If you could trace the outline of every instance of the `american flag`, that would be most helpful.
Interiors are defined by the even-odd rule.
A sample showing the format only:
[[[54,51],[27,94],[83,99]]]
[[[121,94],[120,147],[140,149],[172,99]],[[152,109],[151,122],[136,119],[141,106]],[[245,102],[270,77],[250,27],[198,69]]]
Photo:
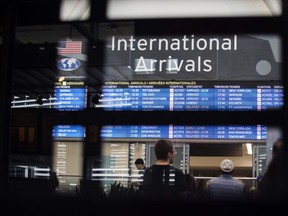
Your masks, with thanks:
[[[58,44],[57,50],[58,48],[58,54],[81,54],[82,46],[82,41],[60,41]]]

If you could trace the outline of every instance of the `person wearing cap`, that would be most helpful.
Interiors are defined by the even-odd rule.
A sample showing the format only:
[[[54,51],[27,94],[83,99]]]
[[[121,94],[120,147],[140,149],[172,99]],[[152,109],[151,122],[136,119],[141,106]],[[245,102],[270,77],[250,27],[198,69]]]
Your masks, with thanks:
[[[220,169],[221,173],[219,177],[211,179],[206,183],[206,192],[208,199],[215,200],[241,200],[244,198],[245,184],[241,181],[237,179],[232,176],[232,172],[234,171],[234,162],[229,159],[224,159],[220,164]]]

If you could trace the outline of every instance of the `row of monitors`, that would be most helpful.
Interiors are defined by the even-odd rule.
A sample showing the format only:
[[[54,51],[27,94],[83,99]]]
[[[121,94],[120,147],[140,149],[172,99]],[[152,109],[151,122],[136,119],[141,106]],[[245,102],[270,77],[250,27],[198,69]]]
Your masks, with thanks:
[[[104,139],[107,138],[127,138],[131,139],[135,138],[148,139],[210,139],[216,140],[218,139],[235,140],[266,140],[267,136],[267,127],[262,125],[244,126],[225,125],[205,126],[198,126],[176,125],[169,125],[106,125],[101,128],[100,136]],[[85,131],[85,127],[81,125],[58,125],[53,128],[53,132],[52,134],[53,138],[83,138],[86,136]]]
[[[212,83],[198,82],[185,82],[185,84],[179,81],[169,85],[170,82],[162,82],[162,85],[155,85],[155,82],[145,82],[147,81],[136,84],[129,82],[124,85],[119,82],[114,82],[104,85],[100,93],[94,95],[89,104],[89,108],[94,108],[103,109],[107,111],[200,111],[261,111],[282,109],[284,102],[284,88],[280,83],[274,82],[216,82]],[[65,82],[65,84],[55,87],[55,93],[53,98],[45,99],[40,106],[35,100],[27,101],[29,100],[16,100],[12,101],[12,108],[28,107],[32,104],[45,108],[54,108],[61,111],[74,111],[86,109],[88,105],[87,100],[90,96],[85,85],[77,86]]]

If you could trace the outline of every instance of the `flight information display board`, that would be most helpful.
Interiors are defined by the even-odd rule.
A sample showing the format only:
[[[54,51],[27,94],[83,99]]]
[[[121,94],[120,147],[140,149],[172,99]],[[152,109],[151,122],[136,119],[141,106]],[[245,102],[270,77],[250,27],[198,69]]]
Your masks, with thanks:
[[[112,125],[107,125],[102,127],[101,132],[101,137],[104,138],[161,138],[194,139],[215,139],[248,140],[265,140],[267,136],[267,127],[262,125],[250,126],[229,126],[225,125],[211,126],[198,126],[164,125]]]
[[[57,109],[61,111],[74,111],[81,110],[86,108],[87,100],[87,89],[84,81],[65,81],[55,86],[54,94],[56,98],[56,102],[55,109]]]
[[[258,82],[247,82],[243,81],[231,82],[211,82],[181,81],[136,81],[124,82],[106,82],[102,89],[102,96],[97,107],[102,107],[108,111],[119,111],[123,110],[136,111],[155,111],[159,110],[178,111],[227,111],[259,111],[271,109],[279,109],[283,106],[284,88],[279,82],[268,81]]]
[[[55,125],[53,129],[52,136],[55,138],[60,138],[58,137],[65,138],[84,138],[85,136],[85,130],[83,126],[81,125]]]

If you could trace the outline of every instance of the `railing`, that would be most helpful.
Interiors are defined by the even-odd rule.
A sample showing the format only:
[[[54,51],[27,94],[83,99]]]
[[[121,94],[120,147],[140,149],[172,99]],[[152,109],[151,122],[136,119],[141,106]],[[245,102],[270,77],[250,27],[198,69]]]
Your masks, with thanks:
[[[256,188],[257,186],[257,177],[239,177],[235,176],[234,178],[241,180],[245,185],[246,186],[246,190],[249,190],[251,188]],[[196,191],[199,192],[203,191],[206,183],[209,180],[218,177],[209,177],[199,176],[195,176],[196,184]]]
[[[9,176],[11,177],[28,178],[44,178],[49,179],[50,173],[49,175],[50,168],[48,167],[38,167],[23,165],[15,165],[17,166],[10,167],[9,170]]]
[[[94,184],[102,187],[104,192],[109,193],[110,188],[115,182],[119,183],[124,186],[138,185],[136,184],[141,181],[139,174],[130,174],[128,168],[92,168],[91,178],[89,181],[97,182],[100,184]],[[49,175],[50,167],[38,167],[18,165],[10,168],[10,176],[20,178],[34,178],[49,179]],[[59,187],[57,188],[57,192],[62,194],[77,195],[80,190],[81,181],[84,177],[81,175],[57,175],[59,182]],[[205,189],[205,185],[208,180],[218,177],[200,176],[194,176],[196,183],[196,192],[201,193]],[[241,180],[246,186],[247,190],[253,187],[257,187],[257,177],[239,177],[235,176],[235,178]]]

